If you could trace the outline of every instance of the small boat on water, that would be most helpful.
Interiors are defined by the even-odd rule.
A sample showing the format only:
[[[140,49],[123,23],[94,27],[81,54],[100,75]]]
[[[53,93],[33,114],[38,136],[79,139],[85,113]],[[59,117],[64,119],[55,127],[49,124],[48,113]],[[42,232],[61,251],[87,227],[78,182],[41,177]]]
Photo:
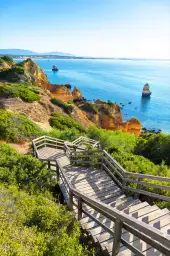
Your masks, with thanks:
[[[142,95],[142,97],[151,97],[149,96],[153,93],[150,91],[150,87],[148,83],[146,83],[143,88]]]
[[[58,71],[58,69],[56,65],[53,65],[52,70],[53,71]]]

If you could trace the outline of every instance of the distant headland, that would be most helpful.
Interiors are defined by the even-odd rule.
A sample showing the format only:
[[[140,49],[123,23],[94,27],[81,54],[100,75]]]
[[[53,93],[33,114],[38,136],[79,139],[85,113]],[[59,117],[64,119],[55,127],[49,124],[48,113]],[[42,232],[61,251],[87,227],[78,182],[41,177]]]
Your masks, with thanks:
[[[0,56],[8,55],[9,56],[15,59],[26,59],[29,57],[35,59],[90,59],[117,60],[122,60],[141,61],[170,61],[170,59],[161,59],[143,58],[127,58],[119,57],[121,58],[115,57],[102,57],[84,56],[77,56],[69,53],[59,52],[60,51],[48,52],[38,53],[30,50],[20,49],[0,49]]]

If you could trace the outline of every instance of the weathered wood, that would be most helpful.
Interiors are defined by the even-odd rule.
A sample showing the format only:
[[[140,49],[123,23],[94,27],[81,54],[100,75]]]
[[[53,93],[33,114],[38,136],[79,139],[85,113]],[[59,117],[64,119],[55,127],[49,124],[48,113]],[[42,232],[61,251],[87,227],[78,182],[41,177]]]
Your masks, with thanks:
[[[122,184],[121,183],[109,169],[104,163],[103,166],[104,168],[108,173],[116,182],[119,186],[120,187],[122,187]]]
[[[153,198],[163,200],[169,202],[170,202],[170,197],[157,194],[156,193],[150,192],[143,190],[139,190],[127,187],[126,185],[124,188],[129,191],[133,191],[132,192],[141,194],[146,195]]]
[[[44,160],[42,161],[47,161],[48,167],[53,169],[56,168],[56,175],[58,180],[60,180],[65,199],[71,211],[74,211],[84,227],[94,235],[98,234],[98,239],[110,254],[113,244],[117,251],[125,251],[132,254],[139,255],[145,255],[139,250],[141,245],[143,250],[149,250],[152,246],[166,255],[170,255],[170,236],[165,234],[145,223],[151,223],[155,224],[156,219],[162,219],[165,214],[165,222],[161,222],[168,226],[164,228],[164,232],[169,229],[170,223],[167,212],[161,212],[157,206],[150,206],[146,203],[142,203],[138,200],[134,201],[132,199],[126,200],[122,194],[122,200],[119,200],[120,196],[120,189],[115,185],[114,181],[121,187],[126,190],[154,197],[165,200],[169,197],[139,189],[138,185],[150,186],[150,182],[140,180],[145,178],[154,180],[170,182],[169,178],[137,174],[127,172],[105,151],[99,155],[91,155],[97,151],[85,151],[83,157],[89,157],[89,164],[93,158],[100,159],[100,165],[103,160],[102,154],[104,154],[106,164],[103,163],[104,170],[93,171],[93,169],[76,166],[70,166],[66,153],[70,158],[71,154],[76,158],[82,157],[82,153],[75,153],[76,150],[84,150],[86,147],[80,147],[67,146],[65,142],[58,143],[58,147],[62,147],[62,150],[56,149],[57,141],[44,136],[33,143],[33,153]],[[153,187],[161,189],[170,190],[168,186],[161,186],[158,184],[154,184]],[[126,183],[131,182],[138,184],[136,189],[130,188]],[[78,142],[86,144],[88,139],[79,138]],[[110,233],[111,237],[106,234],[102,235],[102,231]],[[113,230],[115,220],[117,220],[117,227]],[[42,141],[48,146],[43,149]],[[37,150],[35,142],[41,147]],[[107,172],[111,178],[107,180]],[[97,145],[96,140],[92,146]],[[54,165],[57,158],[57,166]],[[132,179],[134,178],[140,179],[137,181]],[[113,197],[110,191],[113,189]],[[79,159],[76,159],[78,165]],[[116,177],[119,175],[120,179]],[[76,189],[72,186],[75,185]],[[113,249],[112,253],[115,253]],[[115,174],[111,171],[113,170]],[[128,239],[128,234],[130,235]],[[142,244],[140,244],[142,239]]]
[[[80,197],[78,199],[78,219],[79,221],[82,217],[82,201]]]
[[[147,178],[148,179],[161,181],[170,182],[170,178],[158,176],[149,175],[137,173],[126,172],[126,174],[132,177],[143,178],[141,179]]]
[[[107,158],[104,158],[104,162],[105,160],[106,162],[109,166],[110,167],[117,173],[115,174],[119,174],[118,175],[122,180],[123,178],[123,176],[116,168]]]
[[[123,223],[120,219],[116,218],[115,225],[114,239],[113,243],[112,256],[116,256],[118,253],[120,249],[120,244],[122,231]]]
[[[130,179],[128,178],[124,179],[128,182],[136,183],[141,185],[148,186],[152,187],[166,190],[170,190],[170,186],[161,185],[157,184],[144,181],[143,182],[139,176],[138,180]],[[136,189],[139,189],[140,185],[139,187],[138,185]]]

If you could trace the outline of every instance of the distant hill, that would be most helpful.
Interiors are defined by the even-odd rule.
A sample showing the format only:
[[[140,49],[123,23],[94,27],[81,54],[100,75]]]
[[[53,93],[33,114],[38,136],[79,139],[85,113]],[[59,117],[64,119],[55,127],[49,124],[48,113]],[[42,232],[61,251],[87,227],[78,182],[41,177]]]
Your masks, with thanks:
[[[0,49],[0,54],[3,55],[3,54],[6,55],[35,55],[38,53],[29,50],[17,49]]]
[[[33,51],[21,49],[0,49],[0,54],[3,55],[29,55],[27,56],[32,55],[48,55],[63,56],[74,56],[74,55],[67,53],[59,52],[55,51],[57,52],[50,52],[38,53]]]
[[[57,52],[51,52],[39,53],[39,55],[51,55],[64,56],[76,56],[68,53],[59,52],[55,51]]]

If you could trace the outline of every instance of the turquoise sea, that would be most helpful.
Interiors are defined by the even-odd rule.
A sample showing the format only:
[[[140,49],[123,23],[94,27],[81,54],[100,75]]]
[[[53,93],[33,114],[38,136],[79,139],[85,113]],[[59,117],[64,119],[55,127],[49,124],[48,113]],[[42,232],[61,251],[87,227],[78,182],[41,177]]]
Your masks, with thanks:
[[[35,60],[37,63],[46,73],[50,82],[54,84],[61,84],[70,83],[72,87],[77,86],[82,92],[84,97],[89,100],[93,100],[99,98],[103,100],[110,100],[117,103],[124,103],[123,115],[124,121],[135,116],[141,120],[143,127],[160,129],[166,133],[170,133],[170,61],[147,61],[125,60],[89,60],[85,59],[81,60],[69,59],[71,60],[56,59],[54,60]],[[141,98],[142,88],[147,81],[149,83],[152,94],[150,98]],[[55,73],[51,69],[54,64],[59,68],[59,71]],[[131,105],[127,103],[132,102]]]

